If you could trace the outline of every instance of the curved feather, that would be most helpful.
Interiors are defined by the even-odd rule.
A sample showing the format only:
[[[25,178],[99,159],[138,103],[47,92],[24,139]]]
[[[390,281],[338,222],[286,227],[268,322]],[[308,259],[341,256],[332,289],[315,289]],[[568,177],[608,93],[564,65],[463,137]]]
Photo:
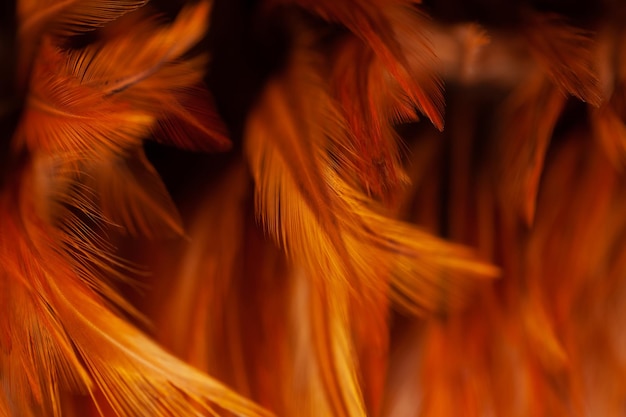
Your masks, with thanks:
[[[361,39],[355,36],[348,36],[339,46],[333,55],[332,82],[333,91],[346,115],[346,119],[353,133],[360,160],[359,173],[364,189],[375,197],[389,203],[400,184],[407,181],[400,162],[399,139],[394,128],[395,123],[414,121],[418,119],[411,92],[392,74],[386,61]],[[423,19],[416,11],[401,7],[395,8],[389,6],[388,17],[392,26],[392,31],[400,52],[410,72],[412,82],[418,83],[428,98],[442,111],[443,107],[442,86],[440,81],[431,70],[434,66],[435,57],[423,25]]]
[[[92,30],[97,28],[145,5],[148,0],[21,0],[17,2],[17,13],[19,22],[18,33],[21,49],[19,57],[18,85],[22,88],[26,87],[32,64],[37,52],[40,41],[43,35],[50,35],[54,37],[66,37],[76,33]]]
[[[172,357],[109,308],[103,294],[99,294],[82,276],[89,273],[80,258],[68,256],[74,249],[92,245],[87,234],[78,232],[72,237],[64,229],[50,226],[46,218],[49,214],[63,222],[67,215],[46,204],[50,179],[37,173],[43,166],[35,162],[13,189],[19,203],[15,206],[9,192],[2,195],[2,236],[0,240],[1,278],[3,286],[11,296],[10,305],[3,305],[3,317],[10,329],[10,341],[4,335],[2,345],[11,347],[2,356],[0,363],[11,384],[6,389],[17,409],[31,410],[31,403],[48,414],[60,415],[60,391],[70,390],[89,393],[97,405],[100,393],[119,416],[145,414],[160,416],[195,414],[218,406],[236,413],[252,416],[270,415],[259,407],[240,397],[221,384]],[[89,228],[84,223],[66,224],[70,228]],[[36,350],[29,347],[34,339]]]
[[[138,146],[143,138],[147,136],[155,119],[154,115],[144,110],[132,107],[117,97],[106,97],[103,91],[81,84],[80,79],[63,70],[65,57],[64,53],[47,41],[42,46],[34,71],[26,107],[16,140],[27,146],[32,151],[39,151],[51,154],[66,154],[69,159],[105,159],[110,156],[123,155],[127,149]]]
[[[110,222],[119,223],[132,233],[139,232],[150,235],[157,219],[178,233],[182,233],[180,221],[163,185],[154,171],[137,168],[126,181],[122,175],[129,174],[134,155],[150,132],[157,132],[156,137],[163,142],[196,149],[226,149],[230,143],[212,105],[208,92],[198,85],[202,77],[205,59],[181,59],[182,55],[205,33],[209,7],[206,1],[183,9],[172,25],[160,26],[148,19],[83,50],[67,51],[54,46],[49,38],[43,44],[35,67],[26,109],[17,138],[16,146],[25,146],[32,152],[41,152],[64,159],[83,177],[76,180],[82,181],[89,177],[87,182],[101,202],[100,213],[111,215]],[[137,48],[147,54],[136,54]]]
[[[363,306],[362,315],[380,300],[377,295],[391,292],[393,301],[414,313],[437,310],[457,304],[459,291],[466,287],[468,276],[495,276],[496,269],[473,260],[467,251],[440,241],[408,225],[390,219],[378,213],[373,202],[355,187],[352,147],[339,110],[329,95],[327,87],[315,71],[315,55],[301,44],[295,51],[287,71],[279,78],[270,81],[246,125],[245,149],[255,183],[257,213],[271,236],[283,247],[292,261],[302,268],[313,284],[311,291],[321,292],[312,316],[319,370],[330,406],[336,415],[362,416],[364,411],[357,374],[358,365],[349,353],[354,348],[348,315],[357,293]],[[379,334],[371,328],[372,334]]]
[[[206,61],[206,57],[182,58],[206,33],[208,15],[210,8],[209,2],[204,1],[183,9],[172,24],[167,26],[159,25],[156,20],[149,17],[138,20],[131,16],[116,23],[116,30],[107,34],[102,41],[83,49],[67,53],[62,72],[70,75],[79,81],[82,88],[91,89],[101,92],[105,100],[120,100],[128,106],[146,111],[158,120],[153,129],[156,139],[167,144],[195,150],[226,150],[230,148],[230,142],[216,110],[211,96],[202,83]]]
[[[245,148],[256,185],[257,212],[273,238],[283,246],[291,259],[305,268],[306,273],[314,282],[314,291],[319,291],[321,297],[309,315],[312,325],[310,339],[313,343],[317,367],[313,372],[318,383],[310,387],[323,387],[323,404],[327,404],[334,415],[351,416],[364,416],[365,412],[356,373],[357,364],[350,354],[352,342],[345,337],[349,330],[347,311],[325,310],[330,305],[346,309],[346,292],[350,285],[344,268],[350,269],[350,264],[342,264],[341,258],[348,259],[347,249],[343,240],[331,198],[321,170],[326,170],[319,158],[324,146],[324,119],[318,119],[328,111],[326,93],[320,88],[321,80],[313,78],[306,64],[306,51],[298,58],[304,58],[305,62],[296,62],[283,79],[271,81],[246,126]],[[304,388],[301,400],[311,408],[310,388]],[[335,285],[336,297],[328,292]],[[323,122],[317,125],[309,122],[316,119]]]
[[[150,19],[144,19],[102,43],[69,53],[65,71],[75,75],[83,85],[98,89],[105,94],[114,94],[122,92],[134,86],[140,87],[139,83],[155,75],[167,65],[171,65],[200,40],[205,33],[210,9],[209,1],[202,1],[197,4],[185,7],[178,15],[173,23],[167,26],[160,26]],[[192,76],[198,77],[198,68],[190,70]],[[192,84],[199,80],[194,78]]]
[[[434,272],[448,267],[471,274],[492,276],[497,272],[492,268],[472,260],[469,252],[439,240],[408,225],[381,215],[378,206],[354,186],[354,171],[347,154],[353,152],[341,119],[340,113],[324,88],[324,84],[310,68],[295,58],[290,73],[271,83],[249,120],[247,128],[246,149],[256,183],[258,209],[267,229],[290,254],[302,256],[312,268],[323,258],[334,259],[328,262],[339,275],[357,271],[355,279],[363,280],[366,287],[384,290],[380,274],[386,267],[376,272],[365,259],[376,259],[381,263],[395,266],[397,283],[420,282],[413,275],[423,271],[422,279],[433,279],[433,283],[445,276]],[[292,154],[292,150],[313,156],[308,163],[294,163],[298,157]],[[348,254],[345,260],[332,258]],[[312,251],[312,244],[319,245],[317,250]],[[346,261],[352,265],[340,267]]]

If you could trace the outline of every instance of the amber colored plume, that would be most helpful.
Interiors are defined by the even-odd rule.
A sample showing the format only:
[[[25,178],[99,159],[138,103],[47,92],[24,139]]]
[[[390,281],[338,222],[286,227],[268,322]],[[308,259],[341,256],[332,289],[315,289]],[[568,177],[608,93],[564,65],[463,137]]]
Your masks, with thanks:
[[[164,416],[331,417],[626,417],[626,84],[626,5],[617,0],[569,2],[564,0],[20,0],[2,2],[0,13],[0,417]]]

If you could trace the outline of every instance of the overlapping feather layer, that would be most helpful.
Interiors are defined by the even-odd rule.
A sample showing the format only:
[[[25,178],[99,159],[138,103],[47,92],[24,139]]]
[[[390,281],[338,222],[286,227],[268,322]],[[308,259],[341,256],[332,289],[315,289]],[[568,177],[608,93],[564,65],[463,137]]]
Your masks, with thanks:
[[[596,35],[558,17],[521,8],[515,31],[434,22],[411,0],[265,0],[254,9],[252,21],[277,22],[287,39],[285,59],[263,84],[246,116],[241,146],[233,146],[204,82],[208,59],[197,47],[209,29],[210,3],[204,0],[183,6],[171,21],[155,14],[145,0],[19,0],[16,38],[20,46],[16,87],[25,97],[21,118],[10,138],[7,174],[0,193],[0,416],[76,415],[163,416],[207,415],[286,416],[536,416],[621,415],[626,393],[621,315],[624,303],[624,176],[626,67],[623,58],[624,30],[612,26]],[[147,139],[194,152],[224,152],[220,174],[188,179],[196,191],[181,211],[143,149]],[[143,278],[151,290],[140,303],[132,301],[118,288],[130,283],[147,268],[152,268]],[[139,329],[146,319],[154,324],[151,336]],[[143,246],[123,252],[125,241]]]

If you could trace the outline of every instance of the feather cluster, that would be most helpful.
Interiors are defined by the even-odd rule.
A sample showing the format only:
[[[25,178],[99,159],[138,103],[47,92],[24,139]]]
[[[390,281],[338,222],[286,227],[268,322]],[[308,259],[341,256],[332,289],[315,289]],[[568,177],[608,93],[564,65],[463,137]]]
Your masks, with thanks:
[[[0,51],[8,69],[0,71],[0,343],[0,416],[187,416],[480,417],[624,415],[626,352],[621,315],[626,305],[626,258],[622,249],[626,228],[626,54],[625,7],[609,0],[587,8],[547,6],[539,1],[494,2],[470,1],[464,8],[451,0],[214,0],[172,2],[140,0],[17,0],[1,13]]]

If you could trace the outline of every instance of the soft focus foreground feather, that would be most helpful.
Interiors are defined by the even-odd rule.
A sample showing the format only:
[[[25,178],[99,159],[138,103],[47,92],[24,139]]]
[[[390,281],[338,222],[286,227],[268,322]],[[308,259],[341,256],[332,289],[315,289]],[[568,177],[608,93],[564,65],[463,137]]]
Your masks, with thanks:
[[[28,413],[61,415],[59,390],[78,389],[95,397],[96,392],[100,392],[118,415],[135,415],[147,412],[151,415],[171,415],[192,414],[195,406],[209,407],[205,400],[211,400],[220,406],[241,413],[253,415],[260,411],[218,383],[179,362],[110,310],[103,296],[114,300],[116,296],[112,289],[98,282],[90,282],[96,270],[111,268],[111,260],[97,258],[100,248],[79,232],[86,226],[69,214],[55,212],[56,204],[51,207],[35,201],[46,201],[50,190],[58,185],[46,179],[48,166],[45,162],[32,168],[33,177],[24,175],[20,190],[9,194],[3,202],[3,290],[8,296],[3,317],[8,328],[2,339],[3,352],[2,371],[8,382],[4,393],[12,407],[12,414]],[[79,256],[69,257],[76,251],[88,256],[92,251],[92,268]],[[8,207],[10,194],[20,203],[17,208]],[[63,224],[60,230],[53,226],[57,216]],[[29,349],[30,341],[34,341],[36,349]]]
[[[120,308],[136,315],[135,309],[106,282],[106,275],[120,276],[130,267],[115,255],[103,232],[105,223],[118,221],[130,228],[151,232],[164,226],[149,224],[149,216],[159,217],[179,232],[183,232],[170,212],[176,212],[159,177],[139,149],[159,115],[157,106],[142,106],[133,102],[133,88],[165,67],[170,77],[177,75],[171,64],[199,40],[206,28],[207,2],[183,10],[172,27],[141,26],[100,48],[68,53],[54,44],[56,37],[45,39],[38,53],[26,109],[12,145],[14,153],[26,155],[2,191],[2,235],[0,256],[2,260],[3,320],[1,339],[4,414],[12,415],[64,415],[66,392],[89,395],[100,412],[109,410],[117,415],[204,415],[218,407],[245,415],[262,415],[267,413],[218,382],[179,361],[152,342],[118,312]],[[178,68],[178,72],[185,72],[184,82],[174,85],[152,83],[153,94],[176,98],[177,89],[196,86],[201,78],[202,67]],[[143,43],[151,53],[149,59],[131,58],[127,35],[137,48]],[[76,2],[80,16],[95,13],[102,3]],[[76,10],[62,10],[57,15],[81,23]],[[137,168],[121,169],[126,160]],[[29,23],[28,9],[20,17]],[[113,68],[124,68],[124,73],[116,74]],[[80,65],[87,60],[91,63],[88,69]],[[97,26],[97,22],[87,19],[89,26]]]
[[[0,416],[81,415],[425,416],[624,416],[626,347],[623,334],[624,290],[626,64],[622,23],[626,8],[610,0],[587,7],[540,1],[372,0],[218,0],[211,26],[208,2],[19,0],[14,30],[2,28],[0,44],[14,43],[15,88],[1,90],[0,103],[16,102],[0,110],[5,165],[0,183]],[[22,107],[19,122],[11,107]]]

